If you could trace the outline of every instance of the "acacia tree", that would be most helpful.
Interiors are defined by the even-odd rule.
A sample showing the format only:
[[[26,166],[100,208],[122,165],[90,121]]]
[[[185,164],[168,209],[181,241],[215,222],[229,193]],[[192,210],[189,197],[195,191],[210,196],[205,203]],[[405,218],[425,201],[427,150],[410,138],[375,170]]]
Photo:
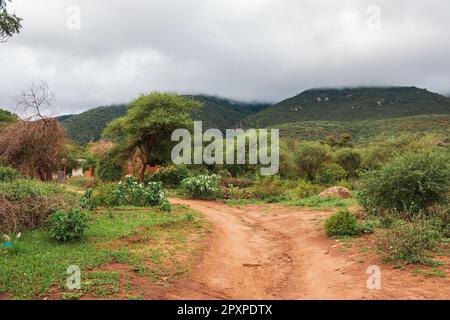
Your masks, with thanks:
[[[10,37],[19,32],[22,26],[21,23],[22,19],[18,17],[14,14],[9,14],[6,9],[6,0],[0,0],[0,42],[6,42]],[[10,1],[12,0],[7,0]]]
[[[169,158],[172,143],[171,140],[171,135],[174,130],[180,128],[191,128],[193,124],[190,114],[191,111],[201,106],[201,104],[191,98],[184,97],[170,93],[162,93],[154,92],[148,95],[143,95],[132,102],[126,115],[111,122],[106,128],[103,134],[104,138],[110,139],[115,142],[122,155],[126,155],[129,159],[134,158],[139,159],[139,167],[138,174],[140,181],[144,180],[147,165],[153,165],[161,163]]]

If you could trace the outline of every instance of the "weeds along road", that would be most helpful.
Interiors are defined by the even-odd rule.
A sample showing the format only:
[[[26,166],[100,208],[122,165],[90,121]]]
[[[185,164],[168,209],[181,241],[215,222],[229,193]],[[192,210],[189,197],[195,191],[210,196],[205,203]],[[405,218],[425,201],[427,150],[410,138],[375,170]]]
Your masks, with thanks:
[[[322,211],[275,205],[265,206],[247,206],[242,209],[231,207],[219,202],[178,199],[173,198],[171,202],[175,204],[183,204],[201,212],[212,225],[211,236],[201,257],[188,278],[177,282],[167,294],[167,298],[174,299],[369,299],[450,298],[450,289],[442,291],[442,284],[432,282],[419,282],[410,273],[396,270],[389,266],[382,265],[382,290],[368,290],[366,269],[374,261],[356,261],[348,254],[334,249],[339,243],[326,237],[322,228],[323,220],[333,211]],[[373,259],[381,261],[376,255]]]

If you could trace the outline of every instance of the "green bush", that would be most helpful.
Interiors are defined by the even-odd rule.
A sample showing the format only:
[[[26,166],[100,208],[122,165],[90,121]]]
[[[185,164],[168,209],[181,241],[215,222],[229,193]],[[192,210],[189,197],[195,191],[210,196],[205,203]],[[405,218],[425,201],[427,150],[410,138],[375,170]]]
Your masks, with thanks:
[[[327,235],[332,237],[353,236],[357,235],[360,231],[357,220],[354,214],[350,213],[347,209],[343,209],[334,214],[328,218],[326,220],[324,225]]]
[[[333,156],[335,162],[343,168],[346,172],[347,178],[356,177],[361,166],[362,160],[361,154],[356,150],[349,148],[341,149],[335,152]]]
[[[335,163],[324,163],[320,168],[317,173],[316,180],[318,182],[321,184],[328,185],[328,186],[337,184],[340,181],[346,178],[347,174],[345,170],[339,165]]]
[[[295,161],[297,169],[299,174],[312,182],[315,180],[318,171],[323,163],[330,161],[330,149],[328,146],[317,143],[311,142],[303,142],[298,146],[298,150],[294,150],[295,154]]]
[[[0,182],[6,182],[11,181],[20,177],[20,173],[14,169],[9,167],[0,166]]]
[[[283,182],[279,176],[266,176],[262,177],[258,176],[253,187],[250,190],[252,196],[257,199],[276,202],[285,196],[285,192],[287,191],[287,185]]]
[[[63,209],[59,210],[51,215],[48,221],[48,225],[51,237],[59,242],[66,242],[79,240],[83,237],[84,233],[88,226],[87,223],[87,219],[85,215],[81,210],[76,208],[73,208],[67,211]]]
[[[202,175],[194,177],[187,178],[182,181],[181,185],[184,192],[188,197],[196,199],[211,199],[221,197],[222,195],[220,176],[216,175]]]
[[[46,183],[34,180],[22,178],[20,178],[7,182],[0,182],[0,194],[7,199],[13,201],[23,200],[23,199],[40,197],[53,195],[56,194],[64,194],[64,189],[60,186],[53,183]]]
[[[297,184],[294,190],[294,196],[300,198],[306,198],[311,196],[318,195],[323,189],[321,186],[313,184],[309,182],[302,179],[300,179],[297,183]]]
[[[450,184],[450,174],[448,162],[444,157],[436,153],[428,153],[420,154],[409,153],[397,158],[383,166],[380,170],[369,173],[362,180],[363,185],[362,189],[358,194],[358,199],[361,205],[369,212],[380,213],[384,211],[397,214],[406,219],[411,219],[416,213],[428,213],[427,209],[431,206],[445,200]]]
[[[391,228],[386,230],[383,234],[377,237],[376,242],[378,248],[386,255],[386,259],[393,261],[401,260],[413,263],[427,264],[431,262],[427,255],[427,250],[431,250],[437,245],[437,241],[439,237],[439,232],[427,221],[423,221],[409,222],[401,221],[394,224]]]
[[[168,187],[172,187],[172,188],[180,186],[181,181],[189,176],[190,172],[186,165],[171,165],[173,166],[163,167],[159,169],[154,173],[146,176],[146,182],[154,182],[158,181],[162,182],[164,186]]]
[[[122,166],[113,157],[109,155],[105,155],[105,156],[98,160],[98,162],[96,168],[96,173],[99,178],[103,181],[117,181],[121,179],[123,175]]]
[[[159,206],[166,211],[170,211],[170,205],[167,197],[167,193],[164,189],[161,182],[139,183],[137,179],[131,176],[126,176],[123,180],[117,183],[111,183],[102,185],[94,191],[93,205],[118,206],[128,205],[132,206],[145,207],[147,206],[152,207]],[[86,202],[90,204],[86,194]]]

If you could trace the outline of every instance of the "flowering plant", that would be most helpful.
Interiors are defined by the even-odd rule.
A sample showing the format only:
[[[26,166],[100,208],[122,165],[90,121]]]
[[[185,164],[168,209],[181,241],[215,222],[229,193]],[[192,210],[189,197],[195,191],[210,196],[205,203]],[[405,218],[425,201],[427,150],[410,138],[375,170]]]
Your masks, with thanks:
[[[221,196],[221,185],[220,176],[216,175],[202,175],[185,179],[180,183],[186,195],[192,198],[203,199],[207,199],[216,198]]]

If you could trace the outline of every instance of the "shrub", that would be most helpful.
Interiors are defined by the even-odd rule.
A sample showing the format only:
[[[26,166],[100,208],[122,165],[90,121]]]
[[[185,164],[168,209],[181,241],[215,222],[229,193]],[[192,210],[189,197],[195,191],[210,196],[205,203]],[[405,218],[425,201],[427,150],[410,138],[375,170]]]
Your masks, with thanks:
[[[321,186],[313,184],[307,181],[300,179],[297,183],[297,185],[294,190],[294,192],[295,196],[301,198],[305,198],[319,194],[322,190],[323,189]]]
[[[336,237],[347,236],[353,236],[357,235],[360,231],[356,217],[356,216],[349,212],[348,210],[344,209],[345,210],[340,210],[336,213],[326,219],[324,226],[326,232],[328,236]]]
[[[337,183],[337,186],[343,187],[349,190],[352,190],[353,189],[353,185],[347,180],[342,180]]]
[[[164,189],[161,182],[149,182],[148,184],[140,183],[133,176],[126,176],[124,180],[113,184],[106,184],[94,192],[94,204],[110,206],[118,206],[127,205],[143,207],[148,206],[152,207],[159,206],[166,211],[170,211],[170,205],[167,198],[167,193]]]
[[[84,194],[80,200],[80,207],[83,209],[89,210],[93,210],[95,207],[96,206],[95,203],[93,196],[93,191],[90,187],[88,190],[86,190]]]
[[[358,194],[358,198],[360,203],[366,210],[377,213],[384,211],[397,214],[406,219],[410,219],[416,214],[420,212],[426,212],[426,209],[435,204],[444,201],[450,185],[450,175],[448,162],[441,156],[435,153],[418,154],[409,153],[397,158],[383,166],[380,170],[369,173],[363,179],[363,188]]]
[[[347,175],[345,170],[339,165],[335,163],[324,163],[319,169],[316,177],[316,181],[322,184],[327,185],[334,185],[338,182],[346,178]]]
[[[362,159],[361,154],[353,149],[348,148],[344,149],[341,149],[335,152],[333,156],[335,162],[341,166],[345,170],[347,174],[347,178],[356,177],[361,165]]]
[[[87,228],[87,219],[85,215],[81,210],[76,208],[73,208],[67,211],[63,209],[59,210],[50,216],[48,223],[50,234],[52,238],[59,242],[66,242],[79,240],[82,238],[84,233]]]
[[[96,173],[99,178],[104,181],[116,181],[121,179],[123,174],[122,170],[122,166],[115,160],[113,156],[112,156],[108,154],[99,159],[96,168]]]
[[[241,188],[245,188],[250,186],[253,185],[253,181],[251,179],[243,178],[222,178],[222,182],[226,187],[232,186]]]
[[[161,181],[165,187],[178,187],[183,179],[187,178],[190,173],[189,169],[184,165],[174,165],[170,166],[161,168],[153,174],[146,177],[146,181],[149,182]]]
[[[281,181],[280,176],[266,176],[262,177],[258,176],[253,187],[251,189],[251,193],[253,197],[262,200],[278,201],[282,197],[284,196],[287,189],[287,185]]]
[[[394,224],[391,228],[386,230],[382,235],[377,237],[376,242],[378,248],[385,253],[387,259],[392,261],[401,260],[413,263],[427,264],[431,262],[426,253],[428,250],[432,249],[436,246],[439,233],[436,229],[432,227],[428,221],[407,222],[401,221]]]
[[[196,199],[210,199],[222,196],[221,195],[221,188],[220,177],[217,175],[201,175],[195,177],[187,178],[182,181],[181,185],[185,194],[189,197]]]
[[[64,194],[64,189],[58,185],[53,183],[44,183],[39,181],[28,179],[23,178],[19,178],[8,182],[0,182],[0,196],[2,196],[9,200],[14,201],[22,200],[28,198],[48,196],[56,194]]]
[[[308,142],[302,142],[299,146],[296,152],[296,157],[295,161],[298,172],[303,176],[312,182],[315,180],[318,171],[323,163],[330,160],[330,154],[329,156],[330,149],[328,146],[322,145],[318,143]]]
[[[12,168],[8,167],[0,166],[0,182],[6,182],[11,181],[20,177],[20,176],[19,172]]]
[[[250,192],[248,191],[232,185],[230,185],[224,189],[224,195],[223,195],[225,199],[238,200],[245,199],[249,199],[251,196]]]

